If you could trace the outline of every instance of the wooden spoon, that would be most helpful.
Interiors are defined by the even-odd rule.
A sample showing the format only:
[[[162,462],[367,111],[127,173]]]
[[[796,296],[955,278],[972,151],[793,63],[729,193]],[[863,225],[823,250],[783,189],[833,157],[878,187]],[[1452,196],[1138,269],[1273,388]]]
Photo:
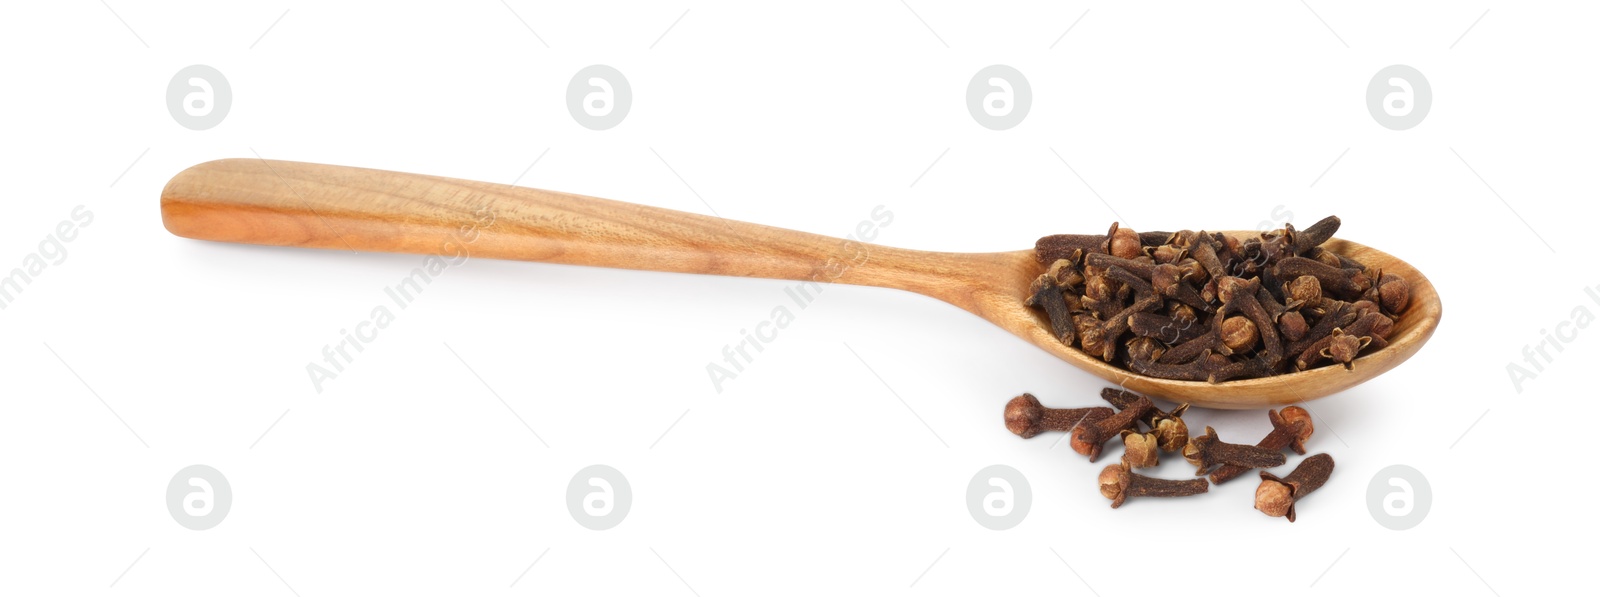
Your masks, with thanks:
[[[472,256],[632,269],[815,281],[896,288],[930,296],[974,313],[1081,369],[1127,389],[1178,402],[1223,409],[1260,408],[1320,398],[1357,385],[1387,371],[1416,353],[1435,330],[1443,311],[1435,289],[1419,271],[1395,257],[1357,243],[1334,238],[1324,247],[1406,279],[1412,287],[1410,306],[1397,321],[1386,348],[1355,359],[1353,371],[1332,365],[1286,375],[1214,383],[1169,380],[1139,375],[1108,364],[1054,338],[1041,314],[1023,305],[1031,281],[1043,271],[1032,250],[967,254],[907,250],[609,200],[498,184],[358,168],[253,159],[227,159],[194,166],[176,175],[162,191],[162,217],[167,230],[182,237],[228,242],[363,251],[433,254],[455,251],[449,243],[467,242]]]

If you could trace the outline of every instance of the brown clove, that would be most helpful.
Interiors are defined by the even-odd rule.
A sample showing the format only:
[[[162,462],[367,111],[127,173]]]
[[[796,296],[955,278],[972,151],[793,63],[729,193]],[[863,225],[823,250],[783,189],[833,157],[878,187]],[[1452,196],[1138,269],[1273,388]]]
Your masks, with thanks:
[[[1255,508],[1268,516],[1285,517],[1291,523],[1296,520],[1296,502],[1322,486],[1330,477],[1334,467],[1334,460],[1327,454],[1318,454],[1305,459],[1287,476],[1280,478],[1267,471],[1260,471],[1261,482],[1255,494]]]
[[[1073,429],[1070,443],[1075,452],[1089,456],[1090,463],[1097,460],[1103,449],[1104,443],[1124,430],[1133,428],[1153,405],[1147,397],[1139,396],[1128,406],[1117,413],[1108,417],[1086,422],[1077,426]]]
[[[1287,447],[1299,454],[1305,454],[1304,442],[1312,435],[1314,428],[1310,413],[1299,406],[1290,406],[1281,411],[1269,410],[1268,416],[1274,429],[1255,445],[1265,449],[1279,451]],[[1230,464],[1224,464],[1211,474],[1210,478],[1213,484],[1219,485],[1242,475],[1252,469],[1248,467]]]
[[[1214,467],[1225,464],[1232,464],[1249,468],[1268,468],[1282,465],[1287,459],[1279,450],[1271,450],[1257,446],[1227,443],[1220,440],[1214,429],[1208,426],[1205,434],[1190,439],[1183,452],[1185,459],[1197,467],[1196,476],[1204,476]]]
[[[1159,479],[1132,473],[1127,463],[1119,463],[1108,466],[1102,470],[1098,480],[1101,494],[1112,501],[1111,508],[1118,508],[1130,497],[1180,497],[1207,493],[1210,484],[1204,479],[1178,480]]]
[[[1111,408],[1096,407],[1061,409],[1043,407],[1035,396],[1029,393],[1025,393],[1010,400],[1004,408],[1004,418],[1007,429],[1022,438],[1030,438],[1046,431],[1069,432],[1084,421],[1110,417],[1114,412]]]

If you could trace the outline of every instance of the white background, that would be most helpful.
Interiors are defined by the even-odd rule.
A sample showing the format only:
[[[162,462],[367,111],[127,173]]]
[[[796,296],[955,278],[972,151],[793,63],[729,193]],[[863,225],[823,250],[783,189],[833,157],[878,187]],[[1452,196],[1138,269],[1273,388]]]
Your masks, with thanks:
[[[13,4],[0,19],[6,217],[0,218],[0,274],[20,265],[78,204],[95,215],[55,263],[0,312],[5,398],[0,405],[0,593],[325,595],[358,593],[971,594],[1180,592],[1542,594],[1573,584],[1593,565],[1581,545],[1594,534],[1588,404],[1600,331],[1582,330],[1519,394],[1505,368],[1581,305],[1600,313],[1582,289],[1600,284],[1593,258],[1597,116],[1595,9],[1562,3],[1048,3],[841,2],[800,4],[471,2],[424,8],[383,3],[139,3],[120,1]],[[1095,489],[1098,469],[1047,435],[1024,442],[1002,428],[1000,406],[1025,390],[1052,406],[1093,405],[1101,383],[973,316],[928,298],[878,288],[830,287],[718,394],[704,367],[786,299],[781,282],[475,260],[447,272],[318,395],[304,368],[369,312],[421,257],[220,245],[174,238],[161,227],[157,198],[167,178],[198,161],[257,156],[428,173],[582,193],[832,235],[846,235],[879,204],[895,213],[878,242],[921,250],[990,251],[1026,248],[1044,233],[1103,230],[1116,218],[1137,229],[1252,228],[1282,206],[1301,227],[1330,212],[1344,218],[1343,237],[1381,247],[1426,271],[1446,303],[1438,334],[1414,359],[1371,383],[1311,404],[1319,429],[1310,446],[1337,459],[1332,481],[1301,503],[1296,524],[1252,511],[1249,479],[1185,500],[1134,500],[1114,511]],[[613,130],[582,129],[564,107],[568,79],[591,63],[615,66],[633,85],[633,111]],[[574,472],[596,462],[618,468],[633,486],[633,509],[617,528],[595,532],[577,524],[563,501]],[[1433,107],[1419,127],[1397,132],[1377,125],[1364,104],[1368,80],[1391,63],[1414,66],[1432,83]],[[990,63],[1015,66],[1032,84],[1033,110],[1005,132],[978,127],[964,105],[969,78]],[[210,131],[183,129],[166,111],[167,81],[191,63],[216,67],[233,87],[231,113]],[[166,511],[166,485],[181,467],[216,466],[233,487],[232,512],[212,530],[187,530]],[[978,469],[999,462],[1025,473],[1033,505],[1021,526],[992,532],[967,513],[966,486]],[[1367,484],[1392,463],[1419,469],[1434,491],[1430,512],[1410,531],[1384,529],[1368,506]],[[1247,444],[1269,429],[1263,414],[1193,411],[1189,424]],[[1179,479],[1191,470],[1175,458],[1152,474]]]

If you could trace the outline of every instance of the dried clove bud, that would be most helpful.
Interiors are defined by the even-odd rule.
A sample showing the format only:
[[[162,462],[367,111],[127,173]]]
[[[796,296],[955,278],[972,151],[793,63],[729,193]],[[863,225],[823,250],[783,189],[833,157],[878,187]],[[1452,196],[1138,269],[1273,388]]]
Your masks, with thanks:
[[[1281,411],[1269,410],[1268,416],[1274,428],[1256,446],[1265,449],[1279,451],[1286,447],[1293,449],[1297,454],[1305,454],[1304,442],[1312,435],[1314,428],[1309,412],[1299,406],[1290,406]],[[1219,485],[1252,470],[1248,467],[1226,464],[1217,469],[1210,477],[1213,484]]]
[[[1073,309],[1057,280],[1056,276],[1046,273],[1036,278],[1030,289],[1030,297],[1026,300],[1026,305],[1040,308],[1044,311],[1051,326],[1053,335],[1062,342],[1071,344],[1075,338],[1072,314]],[[1073,301],[1078,300],[1074,296]]]
[[[1102,451],[1104,443],[1125,429],[1131,429],[1153,406],[1149,399],[1139,395],[1134,401],[1117,413],[1108,417],[1083,423],[1073,429],[1070,443],[1075,452],[1089,456],[1090,463],[1097,460]]]
[[[1305,459],[1287,476],[1280,478],[1267,471],[1260,471],[1261,482],[1255,494],[1255,508],[1268,516],[1285,517],[1292,523],[1296,520],[1295,503],[1322,486],[1331,475],[1334,465],[1333,459],[1327,454],[1318,454]],[[1102,472],[1102,484],[1105,476]]]
[[[1142,433],[1130,430],[1123,430],[1120,434],[1124,444],[1124,451],[1122,462],[1134,469],[1158,467],[1160,451],[1157,438],[1153,433]]]
[[[1183,452],[1185,459],[1197,467],[1196,476],[1206,475],[1213,467],[1224,464],[1231,464],[1252,468],[1264,468],[1282,465],[1286,460],[1285,456],[1279,451],[1248,445],[1226,443],[1219,439],[1214,429],[1208,426],[1205,434],[1190,439]]]
[[[1353,368],[1353,361],[1360,351],[1371,345],[1381,348],[1387,344],[1383,337],[1392,329],[1393,320],[1375,311],[1369,311],[1358,318],[1346,328],[1335,328],[1330,335],[1313,343],[1302,352],[1296,363],[1297,369],[1306,369],[1324,359],[1341,364],[1347,369]]]
[[[1167,452],[1178,452],[1186,446],[1189,440],[1188,429],[1181,415],[1188,409],[1188,404],[1184,403],[1165,416],[1158,418],[1152,427],[1152,431],[1157,437],[1161,450]]]
[[[1132,472],[1126,463],[1112,464],[1101,471],[1098,480],[1101,494],[1112,501],[1111,508],[1118,508],[1130,497],[1177,497],[1201,494],[1208,492],[1209,486],[1205,479],[1179,480],[1169,480],[1149,477]]]
[[[1293,254],[1298,255],[1304,255],[1311,250],[1330,240],[1340,227],[1341,221],[1337,216],[1328,216],[1306,228],[1305,230],[1294,233],[1293,246]]]
[[[1031,438],[1045,431],[1056,431],[1069,432],[1083,421],[1105,418],[1115,413],[1112,409],[1104,407],[1095,407],[1064,409],[1047,408],[1042,405],[1034,395],[1025,393],[1010,400],[1004,408],[1004,418],[1007,429],[1022,438]]]

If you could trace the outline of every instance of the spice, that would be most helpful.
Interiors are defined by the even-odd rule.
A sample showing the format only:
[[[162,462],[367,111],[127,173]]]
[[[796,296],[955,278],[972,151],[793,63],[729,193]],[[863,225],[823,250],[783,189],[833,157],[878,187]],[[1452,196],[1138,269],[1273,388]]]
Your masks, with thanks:
[[[1379,293],[1379,302],[1385,312],[1398,313],[1404,310],[1409,305],[1410,292],[1409,283],[1397,275],[1389,273],[1383,273],[1379,278],[1377,286]]]
[[[1101,453],[1105,442],[1119,434],[1122,430],[1134,428],[1137,423],[1153,406],[1149,399],[1143,396],[1138,396],[1125,408],[1114,415],[1101,419],[1084,422],[1073,429],[1070,444],[1076,452],[1089,456],[1090,463],[1096,461]]]
[[[1296,361],[1296,368],[1303,370],[1325,359],[1351,368],[1354,359],[1360,350],[1375,343],[1380,349],[1388,344],[1384,337],[1394,324],[1392,320],[1378,312],[1369,312],[1359,317],[1346,328],[1334,328],[1330,334],[1313,343],[1304,350]]]
[[[1131,472],[1128,463],[1120,463],[1107,466],[1100,474],[1098,480],[1101,494],[1112,501],[1111,508],[1118,508],[1130,497],[1148,496],[1153,497],[1177,497],[1201,494],[1208,492],[1209,484],[1205,479],[1179,480],[1158,479]]]
[[[1142,433],[1130,430],[1123,430],[1120,434],[1124,444],[1124,453],[1122,462],[1135,469],[1142,468],[1151,468],[1159,465],[1160,450],[1156,435],[1152,433]]]
[[[1304,442],[1312,435],[1314,428],[1309,412],[1299,406],[1290,406],[1281,411],[1269,410],[1267,415],[1274,429],[1255,445],[1268,450],[1280,451],[1286,447],[1291,448],[1296,454],[1305,454]],[[1226,463],[1210,475],[1211,483],[1219,485],[1242,475],[1252,468]]]
[[[1197,467],[1196,476],[1204,476],[1215,466],[1229,464],[1251,468],[1265,468],[1283,465],[1287,458],[1279,451],[1255,446],[1222,442],[1217,436],[1215,430],[1208,426],[1205,434],[1190,439],[1183,452],[1185,459]]]
[[[1327,454],[1318,454],[1305,459],[1287,476],[1280,478],[1267,471],[1260,471],[1261,483],[1256,490],[1255,508],[1268,516],[1286,517],[1290,523],[1296,520],[1295,503],[1322,486],[1331,475],[1334,465],[1333,459]]]
[[[1258,328],[1249,318],[1242,316],[1227,317],[1223,322],[1221,332],[1223,345],[1227,347],[1232,353],[1240,353],[1248,351],[1255,346],[1259,337]]]
[[[1252,469],[1278,466],[1285,463],[1284,447],[1305,455],[1305,443],[1313,433],[1313,424],[1309,411],[1296,405],[1266,413],[1274,429],[1253,446],[1221,442],[1213,428],[1205,427],[1206,434],[1189,439],[1183,417],[1190,405],[1181,404],[1169,412],[1156,408],[1149,397],[1122,389],[1108,387],[1101,390],[1101,398],[1116,408],[1096,407],[1057,409],[1043,407],[1035,396],[1025,393],[1008,400],[1003,414],[1008,431],[1027,439],[1045,431],[1070,431],[1072,449],[1089,456],[1091,463],[1101,455],[1105,442],[1115,435],[1121,438],[1124,450],[1119,462],[1103,468],[1098,479],[1101,494],[1112,501],[1112,508],[1119,508],[1127,498],[1140,496],[1173,497],[1206,493],[1211,485],[1224,483]],[[1325,484],[1334,465],[1331,456],[1321,454],[1304,459],[1289,475],[1281,479],[1264,470],[1256,494],[1256,509],[1273,516],[1287,516],[1291,522],[1295,519],[1294,502]],[[1159,466],[1162,451],[1180,451],[1197,469],[1197,476],[1214,469],[1209,479],[1168,480],[1136,474],[1132,470]],[[1210,355],[1224,360],[1217,367],[1236,367],[1220,355]]]
[[[1156,436],[1160,450],[1168,452],[1180,451],[1188,442],[1188,429],[1182,417],[1189,407],[1186,402],[1168,412],[1151,407],[1141,420]],[[1139,394],[1116,388],[1106,387],[1101,392],[1101,397],[1118,409],[1126,409],[1138,402]]]
[[[1111,408],[1095,407],[1064,409],[1048,408],[1043,406],[1033,394],[1025,393],[1010,400],[1004,408],[1004,418],[1007,429],[1013,433],[1024,438],[1031,438],[1045,431],[1070,431],[1082,421],[1110,417],[1114,412]]]
[[[1322,247],[1340,227],[1340,219],[1330,216],[1301,231],[1290,225],[1245,240],[1217,233],[1188,231],[1138,233],[1114,223],[1105,235],[1054,235],[1038,239],[1035,257],[1049,269],[1035,280],[1025,303],[1043,312],[1054,337],[1107,362],[1144,375],[1173,379],[1215,382],[1290,373],[1334,362],[1350,368],[1362,353],[1383,349],[1397,317],[1409,306],[1410,283],[1396,274],[1374,270]],[[1369,313],[1384,316],[1353,331],[1350,326]]]
[[[1285,339],[1292,343],[1301,340],[1309,332],[1309,327],[1300,311],[1289,311],[1280,316],[1278,320],[1278,326],[1280,331]]]

